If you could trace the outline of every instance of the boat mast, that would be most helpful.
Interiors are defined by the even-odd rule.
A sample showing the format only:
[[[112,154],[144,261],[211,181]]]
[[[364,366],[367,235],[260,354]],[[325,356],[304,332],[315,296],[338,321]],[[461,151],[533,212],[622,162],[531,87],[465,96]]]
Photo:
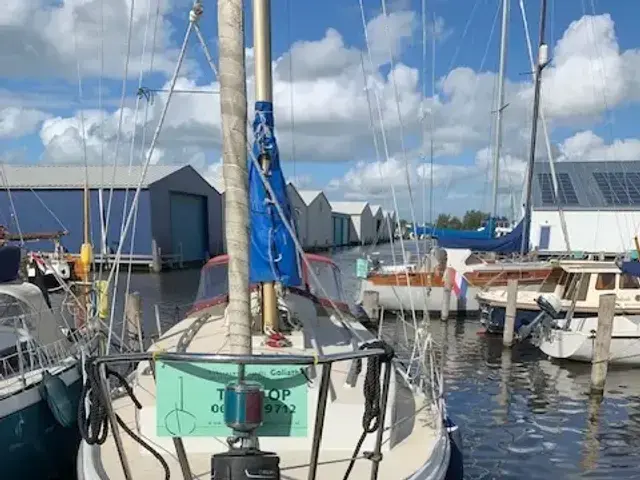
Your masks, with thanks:
[[[219,71],[222,137],[223,175],[225,186],[225,232],[228,256],[228,283],[229,295],[227,311],[230,348],[232,354],[251,354],[251,321],[249,297],[249,229],[247,151],[247,108],[244,31],[243,0],[218,0]]]
[[[273,91],[272,86],[271,47],[270,8],[270,0],[253,0],[253,25],[255,69],[255,102],[272,102]],[[277,301],[274,281],[262,282],[262,304],[263,328],[268,327],[276,331],[278,330],[277,313]],[[268,174],[269,170],[270,159],[268,155],[261,155],[259,159],[264,174]]]
[[[493,202],[491,212],[491,217],[496,219],[498,208],[499,164],[500,160],[503,126],[502,117],[503,111],[506,106],[504,103],[505,99],[504,85],[505,81],[506,54],[507,46],[509,10],[510,5],[509,0],[503,0],[502,5],[502,19],[499,66],[499,77],[497,97],[497,115],[495,129],[495,139],[493,153]]]
[[[80,269],[82,285],[80,289],[79,301],[80,307],[79,318],[77,318],[77,327],[81,327],[88,321],[89,317],[90,269],[92,261],[92,247],[90,241],[90,207],[89,201],[90,195],[88,173],[85,178],[85,183],[83,193],[83,224],[84,228],[83,237],[83,242],[80,253]]]
[[[520,252],[523,256],[528,249],[530,233],[531,213],[532,188],[532,183],[535,159],[535,152],[537,133],[537,127],[539,112],[541,81],[541,73],[548,63],[548,46],[544,43],[545,31],[547,0],[542,0],[540,16],[539,39],[539,45],[538,56],[535,74],[534,99],[529,158],[525,188],[525,209],[524,216],[523,233]]]

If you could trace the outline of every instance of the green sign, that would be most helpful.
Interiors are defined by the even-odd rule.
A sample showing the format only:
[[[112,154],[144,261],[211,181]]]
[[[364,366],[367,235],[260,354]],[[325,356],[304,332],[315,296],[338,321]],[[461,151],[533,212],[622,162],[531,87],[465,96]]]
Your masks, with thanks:
[[[156,419],[158,436],[195,437],[203,436],[214,437],[225,437],[231,435],[231,430],[224,422],[224,393],[226,385],[237,380],[238,366],[229,364],[219,364],[196,362],[169,362],[157,361],[156,366]],[[276,365],[247,365],[245,379],[261,383],[264,389],[264,423],[257,431],[258,436],[279,436],[302,437],[307,436],[307,378],[301,366]]]
[[[358,258],[356,262],[356,274],[358,278],[362,278],[363,279],[367,278],[368,272],[368,267],[369,265],[367,260],[366,259]]]

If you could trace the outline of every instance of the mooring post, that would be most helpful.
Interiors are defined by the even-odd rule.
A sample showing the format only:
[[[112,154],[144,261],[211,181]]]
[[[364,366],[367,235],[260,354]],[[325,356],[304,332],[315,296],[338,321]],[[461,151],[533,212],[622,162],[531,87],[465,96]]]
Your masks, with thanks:
[[[452,288],[454,277],[452,270],[446,267],[443,276],[443,292],[441,310],[441,321],[445,321],[449,319],[450,307]]]
[[[515,326],[515,322],[517,310],[518,279],[508,279],[507,286],[507,304],[505,310],[505,318],[503,332],[503,346],[507,347],[511,347],[513,344]]]
[[[127,337],[132,340],[133,335],[137,336],[139,351],[143,353],[144,349],[141,324],[142,322],[142,304],[140,295],[138,292],[128,293],[126,298],[125,321],[127,324],[127,328],[123,328],[123,336],[122,340],[124,344]],[[128,345],[128,347],[135,351],[135,347],[132,345]]]
[[[152,258],[151,269],[153,273],[160,273],[162,269],[162,261],[161,257],[160,250],[155,239],[152,239]]]
[[[592,361],[591,380],[591,392],[601,394],[604,390],[605,383],[608,367],[610,347],[612,333],[613,321],[615,312],[616,294],[602,294],[599,299],[598,320],[596,336],[594,344],[594,349]]]
[[[378,319],[380,306],[379,303],[379,292],[367,290],[363,292],[362,301],[362,306],[368,317],[371,322]]]

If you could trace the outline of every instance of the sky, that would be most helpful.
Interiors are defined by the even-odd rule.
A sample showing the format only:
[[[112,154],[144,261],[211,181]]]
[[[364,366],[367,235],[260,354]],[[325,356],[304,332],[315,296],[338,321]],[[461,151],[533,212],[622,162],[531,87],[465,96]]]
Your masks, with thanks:
[[[272,34],[275,124],[285,176],[301,189],[323,189],[330,200],[366,200],[392,210],[396,205],[402,217],[426,221],[442,212],[460,214],[471,208],[489,211],[492,204],[494,134],[500,26],[501,0],[323,0],[272,0]],[[138,89],[167,90],[187,26],[190,0],[7,0],[0,15],[0,158],[4,163],[116,164],[143,163],[168,95],[156,91],[147,98],[137,96]],[[640,97],[640,41],[636,24],[640,8],[634,1],[549,0],[546,37],[551,61],[543,73],[541,104],[555,161],[624,161],[640,159],[640,124],[637,120]],[[174,94],[150,162],[157,164],[191,164],[220,189],[222,184],[219,85],[195,36],[191,37],[175,88],[188,92]],[[531,71],[519,0],[510,0],[502,147],[498,171],[499,214],[514,217],[519,203],[529,146],[533,95]],[[249,115],[253,114],[254,88],[251,1],[245,2],[246,60]],[[205,0],[200,26],[217,65],[217,3]],[[537,52],[540,0],[523,0],[532,43]],[[537,161],[549,161],[542,127],[538,135]]]

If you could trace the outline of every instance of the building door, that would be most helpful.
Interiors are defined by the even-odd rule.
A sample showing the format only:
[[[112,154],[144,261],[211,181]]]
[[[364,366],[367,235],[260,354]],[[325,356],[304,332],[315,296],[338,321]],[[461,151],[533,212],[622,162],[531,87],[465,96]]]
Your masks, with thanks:
[[[172,242],[172,253],[176,255],[181,254],[184,262],[205,260],[208,247],[208,228],[207,199],[203,196],[171,192],[170,197],[170,215]]]
[[[542,250],[547,250],[549,249],[550,241],[550,226],[541,226],[540,228],[539,243],[539,249]]]

